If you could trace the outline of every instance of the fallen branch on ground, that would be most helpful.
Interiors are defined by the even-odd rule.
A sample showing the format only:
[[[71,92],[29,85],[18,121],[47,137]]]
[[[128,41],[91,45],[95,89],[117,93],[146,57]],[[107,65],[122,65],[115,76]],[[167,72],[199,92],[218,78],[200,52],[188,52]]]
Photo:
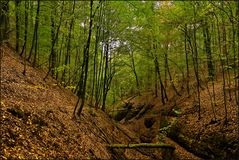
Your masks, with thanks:
[[[170,149],[174,150],[175,148],[174,146],[167,144],[162,143],[158,144],[148,143],[141,143],[137,144],[113,144],[107,145],[107,147],[112,148],[157,148]]]

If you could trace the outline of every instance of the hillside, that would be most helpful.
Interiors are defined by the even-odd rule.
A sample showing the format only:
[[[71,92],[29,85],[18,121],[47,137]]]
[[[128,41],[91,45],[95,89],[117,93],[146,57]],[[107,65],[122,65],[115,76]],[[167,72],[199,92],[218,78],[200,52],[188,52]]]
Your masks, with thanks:
[[[216,121],[214,118],[209,95],[207,89],[203,88],[201,91],[201,111],[202,115],[201,119],[198,119],[198,109],[195,105],[195,100],[193,96],[188,96],[184,90],[181,91],[182,96],[175,96],[168,101],[166,105],[164,105],[160,102],[158,97],[152,96],[152,92],[138,97],[129,98],[126,102],[128,107],[122,107],[122,104],[118,104],[112,109],[122,111],[114,114],[110,112],[112,117],[120,122],[136,133],[142,142],[152,143],[158,143],[162,142],[174,145],[176,148],[175,152],[178,159],[227,159],[237,160],[239,156],[239,140],[238,135],[239,128],[238,123],[237,106],[234,99],[228,102],[227,103],[227,122],[225,122],[225,111],[222,98],[223,94],[221,83],[223,83],[219,80],[215,82],[216,102],[216,110],[215,108]]]
[[[163,153],[153,151],[154,155],[149,149],[128,149],[123,151],[117,150],[108,150],[107,144],[158,143],[163,143],[170,144],[176,148],[174,155],[174,159],[200,159],[199,157],[209,158],[230,157],[236,157],[238,152],[237,118],[234,101],[230,101],[228,109],[228,124],[223,123],[224,115],[223,104],[220,98],[222,93],[220,85],[215,85],[217,109],[216,108],[217,121],[212,121],[211,111],[209,98],[206,90],[202,90],[202,111],[203,115],[202,119],[198,121],[194,107],[194,99],[185,95],[171,99],[167,104],[163,106],[157,97],[152,96],[152,93],[144,93],[144,95],[127,99],[119,104],[115,107],[110,107],[114,110],[127,109],[123,114],[119,112],[112,116],[120,122],[112,120],[107,114],[99,110],[90,109],[86,105],[81,116],[80,122],[76,122],[72,117],[74,106],[78,98],[68,90],[58,85],[56,81],[50,77],[45,81],[42,80],[46,73],[40,69],[32,68],[28,63],[26,76],[22,75],[23,67],[23,62],[22,58],[16,55],[13,50],[6,45],[1,46],[1,52],[3,56],[1,63],[1,137],[2,150],[0,154],[2,159],[11,158],[21,158],[25,159],[42,158],[63,158],[92,159],[98,158],[103,159],[133,158],[144,159],[156,158],[161,159]]]
[[[1,146],[2,147],[0,155],[1,159],[12,158],[34,159],[37,158],[59,158],[96,159],[94,158],[107,159],[117,157],[117,155],[112,153],[106,148],[106,144],[115,143],[130,143],[132,140],[129,136],[135,137],[135,142],[139,141],[135,135],[124,127],[115,123],[104,113],[99,110],[95,111],[90,111],[85,107],[79,123],[72,119],[73,110],[77,99],[71,92],[57,85],[56,81],[49,77],[44,83],[43,79],[46,73],[42,70],[33,68],[28,65],[25,77],[22,73],[23,69],[23,60],[18,56],[8,47],[5,44],[1,49],[3,56],[1,63],[2,68],[1,79]],[[138,151],[130,151],[126,154],[130,157],[141,158],[149,158]]]
[[[239,1],[98,1],[26,1],[16,0],[14,1],[0,1],[0,114],[1,122],[0,141],[1,145],[0,154],[0,159],[41,159],[45,158],[60,159],[159,159],[168,160],[201,159],[238,160],[239,152]]]

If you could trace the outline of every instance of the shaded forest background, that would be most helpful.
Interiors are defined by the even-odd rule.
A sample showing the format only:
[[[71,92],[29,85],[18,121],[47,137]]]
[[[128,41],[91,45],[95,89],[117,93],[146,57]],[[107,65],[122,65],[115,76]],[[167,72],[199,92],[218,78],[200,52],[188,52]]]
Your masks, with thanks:
[[[24,66],[30,62],[33,67],[46,69],[47,73],[44,79],[50,76],[54,77],[60,85],[70,89],[79,97],[75,109],[75,116],[79,115],[86,101],[91,107],[100,108],[105,112],[110,106],[118,101],[134,95],[139,95],[143,92],[151,91],[158,96],[163,104],[176,95],[180,96],[182,90],[186,91],[188,95],[195,97],[195,105],[198,109],[198,118],[201,118],[200,107],[201,103],[200,94],[202,88],[207,89],[210,96],[211,106],[214,111],[216,105],[215,101],[214,84],[218,82],[222,84],[225,119],[227,123],[227,102],[235,98],[238,107],[239,99],[239,23],[239,2],[233,1],[194,2],[170,1],[160,2],[146,1],[56,1],[0,1],[0,41],[11,43],[18,54],[24,58]],[[23,75],[27,74],[26,66],[22,69]],[[213,112],[215,121],[217,115]]]

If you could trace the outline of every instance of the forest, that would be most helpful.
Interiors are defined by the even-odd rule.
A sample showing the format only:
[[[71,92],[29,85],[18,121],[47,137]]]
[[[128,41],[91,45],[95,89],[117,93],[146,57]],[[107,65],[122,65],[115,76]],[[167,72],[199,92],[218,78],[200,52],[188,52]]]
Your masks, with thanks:
[[[18,0],[10,1],[0,1],[0,57],[1,63],[0,67],[1,79],[0,86],[1,118],[1,124],[4,128],[1,132],[1,143],[4,144],[0,156],[4,159],[13,158],[24,159],[41,158],[118,159],[237,159],[239,155],[239,1],[107,1],[103,0],[93,1],[64,1]],[[98,144],[100,149],[95,149],[94,144]]]

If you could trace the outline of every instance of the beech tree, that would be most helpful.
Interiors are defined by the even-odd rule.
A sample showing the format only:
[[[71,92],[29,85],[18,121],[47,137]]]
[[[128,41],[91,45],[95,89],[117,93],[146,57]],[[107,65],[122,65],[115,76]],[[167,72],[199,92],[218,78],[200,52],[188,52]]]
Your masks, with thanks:
[[[147,92],[151,90],[163,105],[172,97],[183,96],[186,91],[188,97],[194,98],[193,106],[197,112],[199,119],[203,117],[201,110],[202,105],[201,98],[202,91],[206,88],[211,102],[213,119],[216,120],[217,116],[216,109],[217,105],[215,87],[220,81],[223,94],[223,102],[225,113],[225,122],[228,122],[227,111],[228,106],[234,99],[238,105],[238,88],[239,84],[238,43],[239,39],[238,30],[238,9],[238,2],[210,2],[162,1],[158,2],[154,1],[57,1],[52,2],[44,1],[0,1],[0,38],[1,42],[6,41],[11,33],[10,40],[18,54],[24,58],[23,74],[27,76],[26,65],[28,60],[35,67],[43,67],[47,72],[44,80],[51,76],[57,80],[58,84],[71,90],[78,96],[78,101],[75,107],[74,116],[78,118],[84,106],[88,105],[92,108],[101,109],[107,112],[111,105],[120,100]]]

